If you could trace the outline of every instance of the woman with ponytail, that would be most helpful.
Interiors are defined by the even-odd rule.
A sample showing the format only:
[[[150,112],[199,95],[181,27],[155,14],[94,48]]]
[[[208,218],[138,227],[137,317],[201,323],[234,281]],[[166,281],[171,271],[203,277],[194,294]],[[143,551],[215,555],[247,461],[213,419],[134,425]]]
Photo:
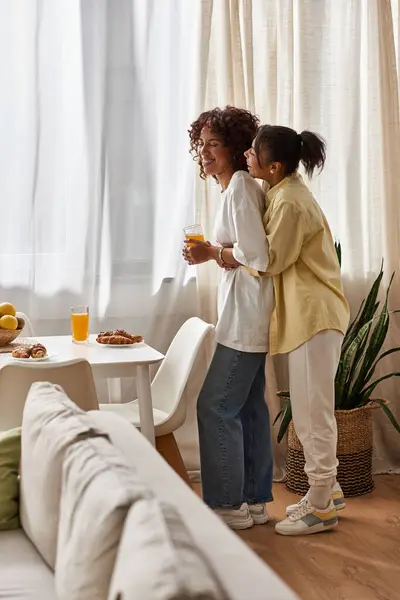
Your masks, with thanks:
[[[269,264],[266,274],[274,279],[275,306],[270,325],[270,354],[288,353],[292,416],[297,434],[303,446],[306,463],[305,468],[311,489],[298,504],[287,507],[287,518],[276,525],[276,532],[285,535],[300,535],[325,531],[338,525],[337,510],[344,508],[343,492],[336,480],[337,466],[336,450],[337,442],[337,430],[334,412],[334,381],[340,358],[341,344],[349,322],[349,308],[343,292],[339,265],[330,228],[320,207],[298,172],[300,162],[304,167],[306,173],[310,178],[316,169],[323,170],[326,156],[325,140],[307,130],[299,134],[291,128],[265,125],[260,128],[251,148],[245,153],[250,173],[253,177],[264,180],[269,186],[264,222],[269,248]]]

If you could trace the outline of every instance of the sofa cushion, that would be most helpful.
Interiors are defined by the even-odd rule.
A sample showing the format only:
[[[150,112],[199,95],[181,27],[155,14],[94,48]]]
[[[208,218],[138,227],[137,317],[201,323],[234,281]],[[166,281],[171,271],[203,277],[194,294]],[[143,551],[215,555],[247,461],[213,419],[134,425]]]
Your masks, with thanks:
[[[230,600],[265,600],[266,596],[274,600],[295,600],[297,597],[268,565],[258,557],[244,541],[226,526],[218,516],[204,505],[202,501],[153,448],[145,438],[126,421],[117,415],[95,410],[92,414],[93,421],[107,432],[112,442],[123,454],[130,465],[137,469],[139,477],[148,485],[158,499],[176,506],[199,548],[204,552],[215,570]]]
[[[75,443],[69,449],[64,459],[62,493],[56,567],[55,575],[57,592],[60,600],[107,600],[110,582],[125,519],[131,504],[141,498],[151,497],[150,491],[135,476],[135,470],[128,466],[124,458],[118,450],[105,439],[94,438]]]
[[[62,464],[66,450],[79,439],[103,435],[99,429],[93,426],[91,417],[70,400],[59,386],[44,382],[39,382],[32,385],[24,409],[22,426],[20,500],[20,516],[23,529],[51,568],[55,567],[61,487]]]
[[[161,504],[157,499],[139,500],[131,507],[125,525],[119,549],[108,600],[171,600],[221,600],[226,597],[207,560],[199,550],[175,507],[169,504]]]
[[[23,529],[0,532],[0,598],[6,600],[57,600],[54,583],[54,575],[23,531]]]
[[[20,526],[19,513],[19,472],[21,448],[21,427],[0,433],[0,530],[7,530],[16,529]]]

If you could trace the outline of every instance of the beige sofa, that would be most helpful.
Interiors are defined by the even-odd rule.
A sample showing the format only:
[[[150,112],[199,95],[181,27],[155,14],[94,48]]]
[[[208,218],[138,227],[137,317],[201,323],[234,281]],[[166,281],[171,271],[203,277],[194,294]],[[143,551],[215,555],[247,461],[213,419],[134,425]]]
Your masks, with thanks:
[[[21,481],[21,517],[24,529],[0,533],[0,597],[9,600],[51,600],[61,598],[56,592],[62,582],[75,577],[69,548],[64,551],[63,544],[70,547],[81,528],[63,524],[63,511],[69,510],[68,518],[75,518],[76,506],[71,507],[71,490],[79,490],[77,483],[71,488],[71,478],[80,476],[80,470],[74,467],[75,452],[68,452],[61,468],[51,460],[52,453],[59,459],[62,453],[61,444],[71,444],[73,437],[68,430],[74,418],[65,418],[65,406],[71,410],[61,391],[47,383],[33,385],[25,409],[22,436]],[[91,447],[96,448],[111,442],[110,451],[118,453],[131,471],[134,486],[141,481],[138,497],[143,497],[143,485],[145,489],[143,507],[147,502],[147,491],[153,499],[176,509],[195,546],[223,590],[221,597],[233,600],[295,600],[295,596],[267,565],[263,562],[203,504],[200,498],[183,482],[139,432],[117,415],[93,411],[85,414],[84,418],[97,433],[95,441],[89,440]],[[123,517],[123,544],[118,541],[119,549],[116,561],[101,567],[101,575],[109,569],[115,573],[132,587],[132,579],[150,569],[154,552],[138,552],[138,539],[146,536],[143,526],[144,520],[130,510],[128,518]],[[88,530],[88,537],[92,532],[99,535],[106,519],[101,517],[109,486],[105,484],[103,493],[96,495],[96,507],[83,518],[83,528],[92,520],[93,524]],[[58,541],[52,538],[52,510],[57,516],[60,507],[53,504],[59,493],[61,511],[54,524],[58,529]],[[146,600],[143,594],[126,593],[114,596],[123,600]],[[55,412],[61,406],[61,419],[43,416],[43,405]],[[53,485],[43,504],[43,485]],[[192,568],[194,564],[191,556],[186,565],[182,559],[182,568]],[[178,598],[202,598],[206,600],[214,596],[197,596],[185,595]],[[83,536],[79,543],[79,553],[87,540],[83,531]],[[52,547],[57,542],[58,546],[56,560],[52,555]],[[102,565],[98,562],[93,565],[93,574]],[[37,549],[31,540],[41,539]],[[163,597],[159,589],[153,600]],[[135,520],[135,524],[130,530],[128,526],[130,520]],[[141,521],[142,533],[140,537],[138,525]],[[62,576],[57,574],[57,568],[64,571]],[[188,545],[186,538],[183,547],[185,552]],[[93,594],[91,600],[103,597]],[[114,600],[113,596],[105,594],[105,598]],[[86,572],[91,571],[92,565],[86,566]],[[143,569],[139,562],[149,556],[143,564]],[[92,468],[85,458],[83,464]],[[86,488],[82,487],[79,493],[84,494]],[[104,561],[104,553],[100,553],[100,559]]]

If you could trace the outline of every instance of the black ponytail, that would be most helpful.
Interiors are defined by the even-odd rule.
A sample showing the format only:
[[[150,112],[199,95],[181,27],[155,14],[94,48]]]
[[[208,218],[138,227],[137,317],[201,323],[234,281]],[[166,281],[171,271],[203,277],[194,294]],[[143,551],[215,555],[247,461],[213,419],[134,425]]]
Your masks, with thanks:
[[[300,134],[288,127],[265,125],[260,127],[255,140],[254,147],[260,167],[265,160],[269,162],[279,162],[284,165],[285,175],[293,174],[298,168],[301,161],[308,176],[311,177],[317,167],[320,173],[324,166],[326,158],[326,144],[322,137],[309,131],[304,131]]]
[[[312,177],[315,169],[318,168],[320,173],[323,170],[326,158],[326,143],[322,137],[312,132],[305,130],[300,134],[301,144],[301,151],[300,160],[304,167],[307,174],[310,178]]]

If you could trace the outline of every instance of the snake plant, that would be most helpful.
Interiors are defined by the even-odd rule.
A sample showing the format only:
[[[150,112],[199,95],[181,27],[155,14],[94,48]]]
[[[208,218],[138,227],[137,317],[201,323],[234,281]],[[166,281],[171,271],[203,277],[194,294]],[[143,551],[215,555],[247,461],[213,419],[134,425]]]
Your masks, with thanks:
[[[362,303],[356,316],[349,326],[343,341],[340,360],[335,380],[335,410],[349,410],[364,406],[371,401],[371,396],[378,384],[387,379],[400,376],[400,372],[390,372],[380,377],[374,379],[375,370],[379,362],[390,354],[400,351],[400,347],[395,347],[382,352],[382,347],[385,341],[389,328],[389,315],[398,311],[388,311],[388,299],[394,276],[394,272],[389,283],[384,302],[381,308],[378,296],[383,276],[383,261],[379,273],[375,280],[367,297]],[[280,426],[278,434],[278,443],[283,439],[292,418],[289,392],[277,393],[283,400],[282,408],[275,419],[274,424],[280,419]],[[400,427],[394,415],[386,403],[378,399],[374,399],[381,407],[395,428],[400,434]],[[341,248],[339,243],[335,244],[339,264],[341,264]]]

